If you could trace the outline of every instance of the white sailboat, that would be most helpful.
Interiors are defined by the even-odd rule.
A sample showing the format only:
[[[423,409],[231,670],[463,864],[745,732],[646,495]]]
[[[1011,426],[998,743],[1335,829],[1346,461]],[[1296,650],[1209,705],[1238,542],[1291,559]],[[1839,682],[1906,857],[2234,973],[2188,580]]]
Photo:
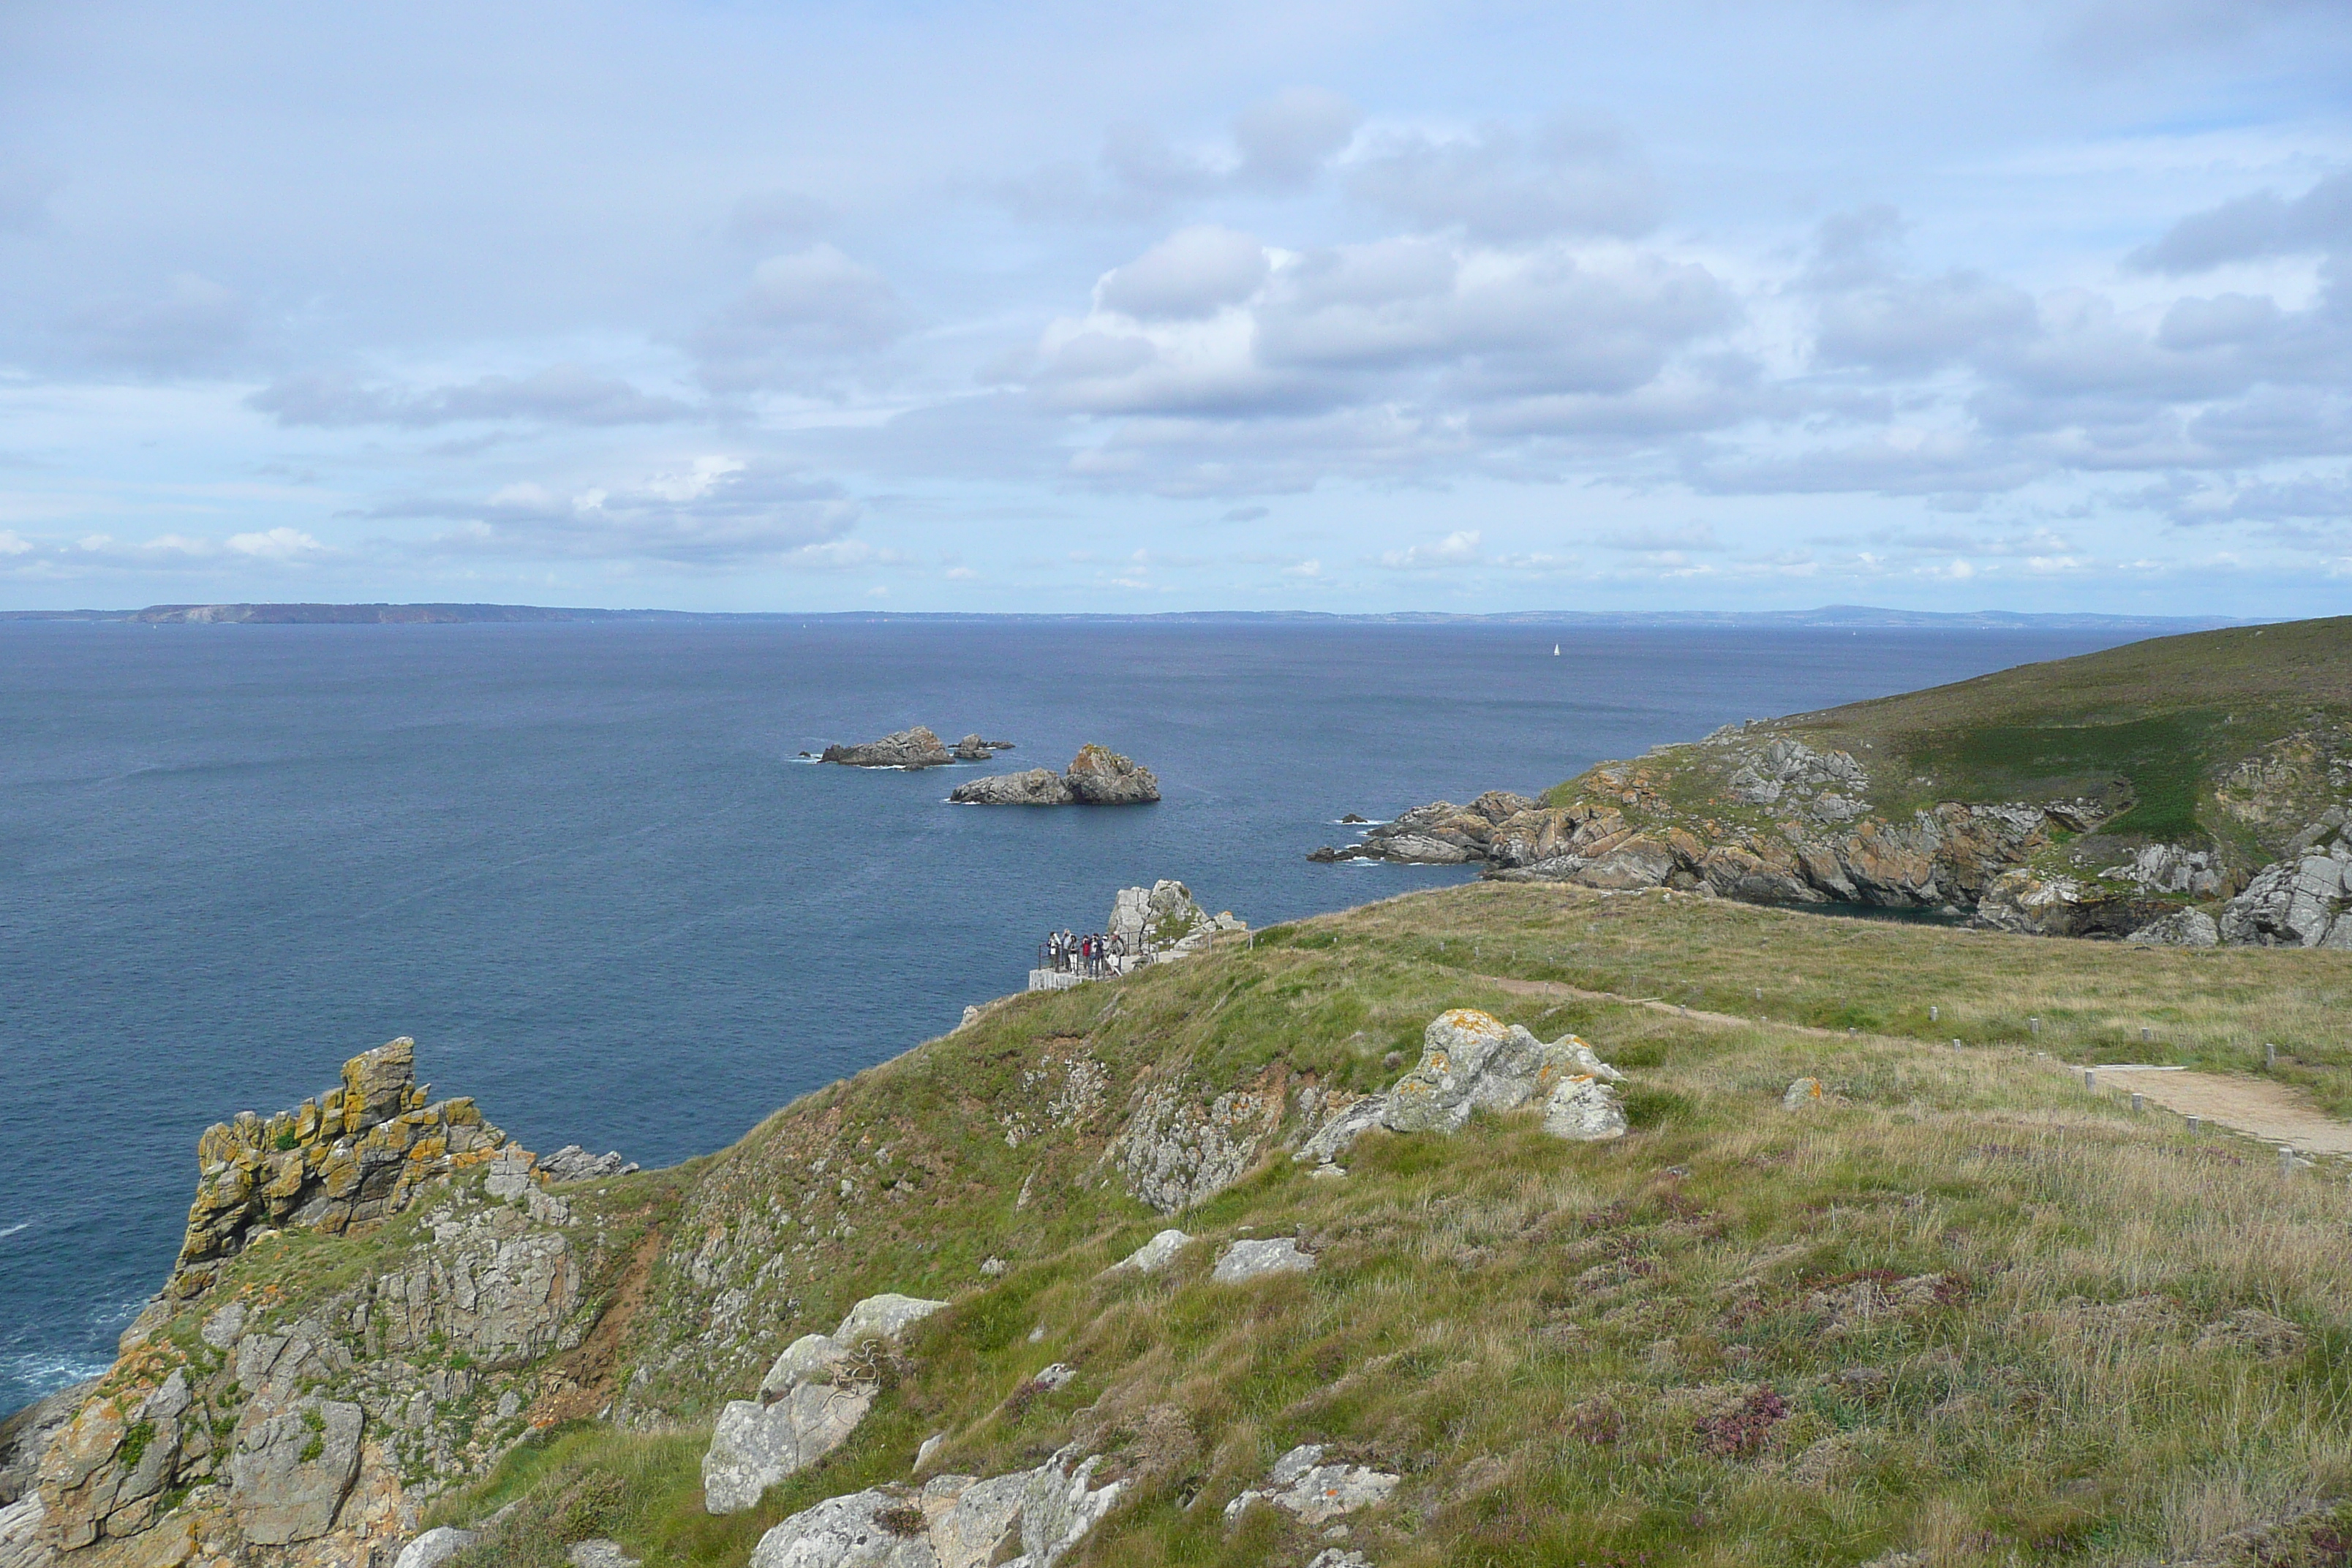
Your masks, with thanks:
[[[1553,658],[1560,657],[1561,653],[1560,644],[1556,643],[1552,651]]]

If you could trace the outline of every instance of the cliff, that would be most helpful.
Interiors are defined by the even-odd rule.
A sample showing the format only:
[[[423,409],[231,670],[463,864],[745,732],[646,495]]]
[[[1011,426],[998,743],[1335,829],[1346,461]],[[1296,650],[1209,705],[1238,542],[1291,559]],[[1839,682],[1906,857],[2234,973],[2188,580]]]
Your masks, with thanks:
[[[1322,1568],[1591,1561],[2155,1562],[2319,1568],[2344,1536],[2335,1352],[2352,1308],[2336,1261],[2352,1197],[2327,1172],[2283,1174],[2275,1152],[2091,1093],[2059,1061],[2167,1060],[2352,1105],[2352,1060],[2335,1025],[2352,956],[2330,951],[2137,952],[1946,929],[1805,919],[1727,900],[1482,882],[1273,929],[1114,981],[994,1002],[951,1033],[781,1109],[734,1146],[684,1168],[561,1184],[510,1141],[451,1155],[365,1215],[296,1194],[142,1314],[113,1368],[43,1444],[37,1490],[0,1510],[0,1562],[58,1568],[565,1568],[1213,1563]],[[357,1058],[315,1114],[350,1145],[431,1109],[394,1047]],[[259,1144],[311,1168],[299,1106]]]

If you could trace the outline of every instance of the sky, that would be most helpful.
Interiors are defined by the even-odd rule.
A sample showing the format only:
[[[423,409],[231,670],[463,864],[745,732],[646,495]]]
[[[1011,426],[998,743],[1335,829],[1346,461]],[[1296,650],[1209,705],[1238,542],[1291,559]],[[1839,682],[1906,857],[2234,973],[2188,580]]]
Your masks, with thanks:
[[[740,611],[1763,610],[1823,605],[2279,616],[2337,613],[2352,598],[2352,10],[2338,0],[1656,0],[1652,4],[128,4],[17,0],[0,9],[0,608],[243,600],[450,600]]]

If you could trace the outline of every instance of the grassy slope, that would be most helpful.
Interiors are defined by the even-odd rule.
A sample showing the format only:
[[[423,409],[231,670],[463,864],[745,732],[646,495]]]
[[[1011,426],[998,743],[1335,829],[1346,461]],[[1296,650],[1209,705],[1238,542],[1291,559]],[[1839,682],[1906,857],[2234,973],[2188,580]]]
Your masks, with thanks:
[[[1823,749],[1843,748],[1864,759],[1902,759],[1900,776],[1881,776],[1876,803],[1888,808],[1947,799],[1975,801],[2104,795],[2120,779],[2129,780],[2134,809],[2107,826],[2108,832],[2169,840],[2232,830],[2209,805],[2219,772],[2295,731],[2340,721],[2352,711],[2352,616],[2154,639],[2076,658],[2025,666],[1958,683],[1788,718],[1774,725]]]
[[[1263,934],[1258,944],[1076,992],[1013,1001],[969,1027],[786,1110],[710,1165],[675,1238],[635,1352],[708,1351],[706,1389],[675,1368],[655,1390],[687,1426],[648,1436],[581,1425],[527,1448],[447,1518],[525,1503],[477,1562],[552,1565],[567,1538],[611,1531],[649,1562],[738,1568],[768,1523],[820,1498],[903,1476],[922,1436],[949,1433],[943,1468],[987,1474],[1033,1461],[1075,1434],[1114,1454],[1141,1484],[1081,1554],[1087,1563],[1303,1563],[1321,1543],[1262,1509],[1229,1535],[1221,1506],[1296,1442],[1324,1441],[1406,1473],[1394,1504],[1355,1521],[1353,1543],[1380,1563],[1856,1563],[1904,1548],[1951,1562],[2174,1559],[2233,1529],[2344,1494],[2352,1468],[2343,1184],[2311,1174],[2283,1183],[2266,1152],[2126,1112],[2011,1045],[2037,1012],[2051,1052],[2245,1065],[2267,1038],[2331,1101],[2351,1082],[2325,1026],[2352,956],[2323,952],[2137,952],[1919,927],[1843,922],[1726,903],[1486,885],[1414,896]],[[1102,1279],[1098,1271],[1160,1226],[1098,1163],[1136,1081],[1186,1069],[1208,1091],[1283,1074],[1371,1086],[1439,1009],[1468,1004],[1552,1035],[1574,1028],[1630,1072],[1636,1134],[1613,1145],[1565,1145],[1517,1117],[1480,1121],[1460,1136],[1368,1139],[1343,1183],[1314,1181],[1280,1156],[1179,1221],[1202,1240],[1164,1278]],[[729,1521],[700,1513],[697,1467],[710,1400],[746,1394],[768,1354],[883,1288],[953,1295],[956,1305],[915,1333],[876,1411],[842,1451]],[[1824,1037],[1780,1026],[1714,1027],[1649,1009],[1531,996],[1490,979],[1578,984],[1885,1033]],[[1204,1279],[1218,1244],[1297,1230],[1322,1250],[1317,1272],[1234,1289]],[[2201,1326],[2251,1307],[2300,1324],[2307,1347],[2275,1360],[2199,1339]],[[809,1220],[753,1249],[790,1267],[734,1276],[722,1232],[772,1202]],[[1041,1102],[1074,1056],[1108,1069],[1104,1109],[1055,1121]],[[1858,1317],[1835,1304],[1876,1279],[1934,1275],[1914,1301]],[[1800,1072],[1824,1079],[1837,1103],[1784,1113],[1779,1090]],[[738,1354],[709,1315],[729,1293],[756,1348]],[[1024,1382],[1054,1360],[1082,1369],[1073,1386],[1032,1398]],[[885,1145],[919,1181],[875,1192],[874,1154]],[[1769,1408],[1786,1409],[1747,1446],[1723,1413]],[[868,1185],[832,1208],[818,1200],[845,1168]],[[991,1253],[1013,1261],[1001,1280],[976,1271]]]

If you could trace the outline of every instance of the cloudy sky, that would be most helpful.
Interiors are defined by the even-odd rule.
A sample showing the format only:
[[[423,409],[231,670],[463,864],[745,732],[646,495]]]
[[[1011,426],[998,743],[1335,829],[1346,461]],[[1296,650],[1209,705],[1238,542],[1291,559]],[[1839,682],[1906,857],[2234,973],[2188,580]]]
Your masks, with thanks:
[[[231,599],[465,599],[707,609],[1767,608],[1831,604],[2292,615],[2352,605],[2352,10],[2337,0],[1859,0],[1623,5],[1190,0],[1185,5],[699,3],[140,5],[18,0],[0,9],[0,608]]]

